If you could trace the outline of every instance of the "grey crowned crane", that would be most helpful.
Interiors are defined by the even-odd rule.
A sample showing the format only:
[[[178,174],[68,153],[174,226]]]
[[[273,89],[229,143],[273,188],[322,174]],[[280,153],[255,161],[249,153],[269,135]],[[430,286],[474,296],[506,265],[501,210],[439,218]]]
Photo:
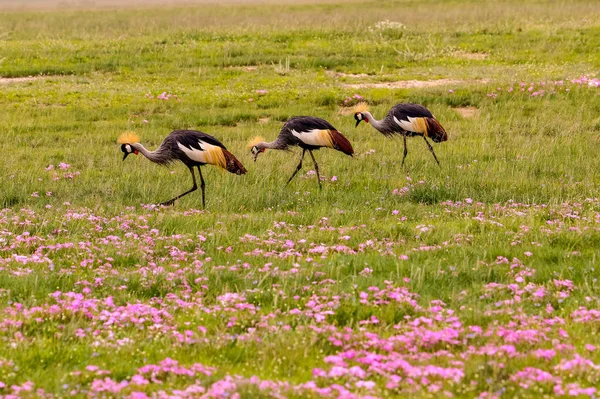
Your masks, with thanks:
[[[383,120],[376,120],[368,110],[368,106],[364,103],[360,103],[355,109],[354,117],[356,121],[356,128],[362,120],[370,124],[377,130],[386,136],[390,137],[397,134],[402,135],[404,143],[404,150],[402,162],[402,167],[408,152],[406,141],[407,137],[422,136],[426,143],[439,167],[440,164],[431,145],[427,139],[428,137],[436,143],[447,141],[448,137],[445,130],[429,110],[423,106],[418,104],[402,103],[391,108],[391,109]]]
[[[264,142],[262,137],[258,137],[252,140],[249,144],[255,162],[259,155],[267,149],[287,150],[291,147],[296,146],[302,148],[302,153],[300,161],[291,177],[287,181],[286,185],[289,184],[301,168],[305,154],[308,151],[313,161],[319,184],[319,188],[321,188],[321,183],[318,165],[312,151],[325,147],[332,148],[351,156],[355,153],[354,152],[351,143],[334,127],[328,122],[320,118],[308,116],[299,116],[289,119],[283,126],[276,140],[272,142]]]
[[[214,137],[202,132],[191,130],[175,130],[167,136],[157,150],[149,151],[141,144],[138,136],[134,133],[128,132],[124,133],[119,137],[118,141],[124,154],[123,161],[131,154],[141,154],[151,161],[160,165],[167,165],[179,161],[187,166],[192,176],[194,186],[189,190],[161,204],[166,206],[173,205],[176,200],[198,189],[193,167],[197,167],[200,178],[202,194],[202,204],[205,208],[205,183],[200,166],[207,165],[215,165],[237,175],[244,175],[247,171],[234,155],[227,151],[226,147]]]

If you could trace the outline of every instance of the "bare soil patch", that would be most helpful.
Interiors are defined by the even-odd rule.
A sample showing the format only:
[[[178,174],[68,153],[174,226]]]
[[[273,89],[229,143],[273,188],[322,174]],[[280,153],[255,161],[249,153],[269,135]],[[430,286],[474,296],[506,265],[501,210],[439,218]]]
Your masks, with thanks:
[[[487,79],[473,80],[438,79],[436,80],[431,80],[427,81],[419,80],[408,80],[392,82],[369,83],[349,84],[343,84],[344,87],[357,89],[372,88],[387,88],[392,89],[415,88],[424,88],[454,85],[473,84],[473,83],[480,84],[484,84],[490,82]]]
[[[453,109],[462,117],[465,118],[473,118],[479,115],[479,110],[475,107],[469,106],[471,107],[458,107]]]
[[[128,8],[141,7],[189,6],[222,5],[269,5],[304,4],[309,5],[323,3],[335,3],[339,0],[128,0],[126,1],[120,0],[20,0],[0,0],[0,9],[7,10],[31,10],[76,9]],[[344,0],[347,2],[359,2],[359,0]]]
[[[0,85],[5,85],[13,83],[20,83],[33,81],[45,79],[47,77],[45,76],[37,76],[35,77],[29,77],[9,78],[4,78],[0,77]]]
[[[339,115],[346,116],[353,115],[354,113],[354,107],[339,107],[338,112]]]
[[[460,51],[452,54],[454,56],[458,58],[460,58],[472,60],[485,60],[489,58],[489,54],[485,53],[480,53],[464,52]]]
[[[259,67],[255,65],[250,65],[246,66],[229,66],[224,69],[243,71],[246,72],[250,72],[258,70]]]
[[[367,74],[362,73],[358,74],[351,74],[340,72],[330,71],[326,71],[326,74],[333,77],[341,77],[360,78],[365,78],[370,76]]]

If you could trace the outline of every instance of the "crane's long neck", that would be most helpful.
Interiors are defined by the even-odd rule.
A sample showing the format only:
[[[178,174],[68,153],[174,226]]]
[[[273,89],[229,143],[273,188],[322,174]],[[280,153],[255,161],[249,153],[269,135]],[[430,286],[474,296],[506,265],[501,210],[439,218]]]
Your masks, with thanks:
[[[150,151],[145,148],[141,143],[131,144],[131,147],[138,151],[148,159],[153,162],[160,164],[164,164],[168,163],[169,159],[168,155],[165,151],[162,144],[158,149],[154,151]]]
[[[375,119],[370,112],[367,111],[362,113],[366,116],[367,119],[370,124],[377,130],[381,132],[388,131],[385,127],[385,123],[382,121]]]
[[[259,148],[264,149],[273,149],[284,150],[288,148],[288,144],[283,140],[282,140],[278,137],[277,139],[272,142],[262,142],[257,145]]]

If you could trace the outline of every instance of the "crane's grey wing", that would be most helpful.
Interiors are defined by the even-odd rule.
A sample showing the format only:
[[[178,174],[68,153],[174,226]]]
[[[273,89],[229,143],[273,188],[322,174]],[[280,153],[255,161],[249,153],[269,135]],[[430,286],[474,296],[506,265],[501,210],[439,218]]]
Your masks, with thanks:
[[[398,119],[402,119],[407,120],[408,117],[413,117],[411,118],[420,117],[428,117],[432,118],[434,117],[430,111],[426,108],[419,104],[404,103],[398,104],[391,109],[390,113],[397,117]]]
[[[194,130],[175,130],[169,135],[178,142],[190,148],[200,149],[199,144],[200,141],[208,144],[226,149],[226,147],[218,140],[214,137],[206,133]]]
[[[291,130],[302,131],[307,131],[316,129],[327,130],[338,130],[327,121],[323,119],[317,117],[307,116],[298,116],[292,118],[288,120],[284,126]]]
[[[326,121],[320,118],[308,116],[298,116],[289,119],[283,126],[281,134],[290,141],[290,144],[306,145],[316,147],[332,147],[333,145],[329,130],[336,130],[333,126]]]
[[[284,130],[287,130],[299,142],[312,147],[327,147],[336,149],[350,155],[355,153],[350,143],[335,127],[325,120],[320,118],[308,116],[300,116],[289,119],[284,126]]]
[[[398,104],[391,109],[387,117],[389,122],[394,124],[408,133],[409,137],[416,134],[432,138],[436,142],[447,141],[447,135],[444,129],[429,110],[423,106],[418,104]]]
[[[225,146],[212,136],[202,132],[191,130],[178,130],[171,133],[168,138],[173,151],[182,161],[190,166],[196,164],[209,164],[218,166],[227,169],[228,159],[230,153],[226,150]]]
[[[388,115],[388,121],[392,124],[407,132],[423,134],[427,133],[427,118],[433,118],[431,112],[421,105],[417,104],[398,104],[391,109]]]

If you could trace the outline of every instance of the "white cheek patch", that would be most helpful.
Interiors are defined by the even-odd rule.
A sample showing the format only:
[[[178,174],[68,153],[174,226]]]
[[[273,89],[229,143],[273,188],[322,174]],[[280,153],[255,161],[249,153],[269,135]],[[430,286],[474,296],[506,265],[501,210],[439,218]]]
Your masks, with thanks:
[[[132,151],[131,147],[128,143],[125,148],[128,153],[131,153]]]

